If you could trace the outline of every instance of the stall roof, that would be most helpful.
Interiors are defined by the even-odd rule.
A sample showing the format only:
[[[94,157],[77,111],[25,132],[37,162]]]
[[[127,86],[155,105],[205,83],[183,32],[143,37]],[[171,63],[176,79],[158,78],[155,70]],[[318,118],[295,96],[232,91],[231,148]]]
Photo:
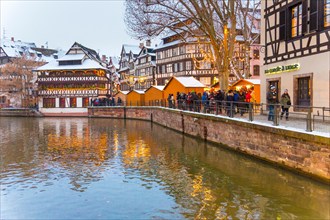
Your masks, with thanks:
[[[149,89],[153,87],[161,91],[163,90],[165,86],[157,86],[153,85],[149,87],[146,91],[150,90]]]
[[[184,86],[187,87],[204,87],[206,86],[199,81],[193,77],[192,76],[190,77],[173,77],[177,80]]]
[[[146,93],[142,90],[133,90],[128,93],[130,93],[134,91],[139,94],[144,94]]]
[[[239,82],[244,81],[248,82],[254,85],[260,85],[260,79],[241,79],[236,82],[231,85],[234,86],[239,83]]]

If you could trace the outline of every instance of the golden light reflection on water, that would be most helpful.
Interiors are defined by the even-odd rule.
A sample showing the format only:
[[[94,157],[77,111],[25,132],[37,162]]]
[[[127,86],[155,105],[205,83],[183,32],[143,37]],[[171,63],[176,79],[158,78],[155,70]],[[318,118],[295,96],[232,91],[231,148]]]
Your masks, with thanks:
[[[3,148],[4,160],[3,172],[1,181],[6,185],[13,184],[10,175],[18,171],[24,174],[16,181],[26,182],[30,181],[31,188],[39,185],[35,182],[44,182],[48,184],[50,178],[68,178],[71,189],[77,192],[84,192],[96,182],[102,182],[109,171],[118,173],[124,178],[116,188],[122,190],[123,195],[116,200],[125,199],[125,184],[134,184],[140,181],[141,186],[148,190],[157,188],[173,199],[177,207],[171,211],[180,213],[186,219],[294,219],[302,213],[308,216],[328,217],[329,192],[322,187],[287,173],[226,151],[220,148],[166,129],[159,126],[148,127],[149,123],[137,121],[129,121],[125,122],[113,120],[68,120],[48,119],[37,121],[38,125],[28,130],[34,134],[35,139],[29,139],[29,134],[22,134],[22,140],[15,140],[21,144],[16,145],[12,142],[8,142]],[[9,146],[15,146],[15,155]],[[309,211],[302,210],[302,206]]]

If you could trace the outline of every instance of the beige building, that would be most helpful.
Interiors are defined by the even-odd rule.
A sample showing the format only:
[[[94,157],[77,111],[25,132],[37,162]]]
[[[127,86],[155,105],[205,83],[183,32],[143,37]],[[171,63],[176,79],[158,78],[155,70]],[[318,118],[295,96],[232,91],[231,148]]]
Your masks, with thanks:
[[[265,19],[262,20],[262,31],[261,40],[264,47],[261,54],[263,61],[263,65],[261,69],[261,101],[266,104],[266,94],[269,90],[270,86],[274,85],[277,89],[279,97],[287,88],[291,97],[292,103],[295,107],[290,109],[294,111],[306,110],[306,108],[297,108],[297,106],[307,106],[324,107],[329,108],[330,104],[330,37],[330,0],[292,0],[278,1],[266,0],[262,1],[262,15]]]

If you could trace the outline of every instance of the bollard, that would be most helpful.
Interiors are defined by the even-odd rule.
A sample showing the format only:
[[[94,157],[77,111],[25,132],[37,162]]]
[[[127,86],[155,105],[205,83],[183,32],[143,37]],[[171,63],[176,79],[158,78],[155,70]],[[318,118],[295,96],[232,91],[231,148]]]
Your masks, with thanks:
[[[273,124],[274,126],[278,126],[279,125],[278,114],[278,106],[276,105],[274,105],[274,111],[273,120]]]
[[[311,117],[312,119],[311,114],[312,116],[311,109],[310,107],[308,110],[306,124],[306,131],[311,132],[312,132],[312,122]]]
[[[252,103],[249,103],[249,121],[253,121],[253,112]]]

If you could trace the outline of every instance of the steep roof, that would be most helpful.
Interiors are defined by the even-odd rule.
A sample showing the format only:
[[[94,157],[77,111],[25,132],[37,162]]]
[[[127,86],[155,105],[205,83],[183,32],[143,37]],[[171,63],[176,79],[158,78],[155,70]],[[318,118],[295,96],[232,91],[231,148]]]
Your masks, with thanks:
[[[106,65],[106,63],[102,62],[99,58],[98,54],[93,50],[86,47],[76,42],[75,42],[65,55],[59,59],[55,61],[53,61],[36,69],[36,71],[58,70],[77,70],[98,69],[102,69],[107,70]],[[69,63],[64,61],[78,61],[79,59],[82,63]],[[69,53],[72,51],[77,50],[78,48],[79,53]],[[64,62],[65,64],[62,63]]]
[[[141,48],[139,46],[133,45],[123,44],[123,47],[126,53],[127,54],[131,52],[135,55],[138,55],[140,52]]]

